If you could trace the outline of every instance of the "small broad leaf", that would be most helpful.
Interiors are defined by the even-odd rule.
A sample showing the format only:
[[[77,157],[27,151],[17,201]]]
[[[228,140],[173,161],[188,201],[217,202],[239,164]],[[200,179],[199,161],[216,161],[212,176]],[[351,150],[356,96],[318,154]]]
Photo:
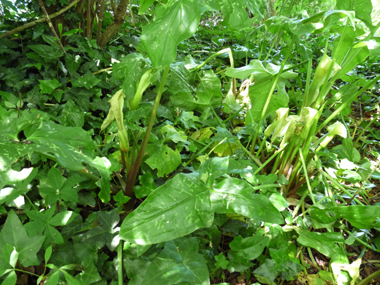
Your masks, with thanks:
[[[61,85],[57,79],[52,79],[54,80],[39,80],[39,87],[41,91],[41,93],[51,94],[54,90],[61,86]]]
[[[232,242],[231,241],[229,245],[232,250],[238,251],[238,255],[239,255],[248,260],[253,260],[260,256],[262,254],[265,247],[268,243],[269,239],[270,238],[258,235],[250,237],[244,238],[243,239],[240,235],[236,237],[235,237]]]
[[[158,169],[158,177],[162,177],[170,173],[176,169],[180,165],[181,161],[181,156],[178,150],[173,150],[166,145],[159,144],[155,146],[151,145],[147,148],[147,152],[153,154],[144,162],[147,164],[153,169]]]
[[[152,244],[170,240],[187,235],[199,228],[207,227],[211,226],[213,219],[213,213],[210,206],[209,189],[199,180],[188,175],[182,174],[178,174],[174,178],[152,192],[147,198],[139,207],[126,217],[121,226],[120,233],[120,238],[129,242],[140,244]]]
[[[36,255],[40,249],[42,244],[45,239],[45,236],[38,235],[40,236],[29,237],[24,227],[15,213],[13,210],[8,212],[8,216],[3,228],[0,233],[0,256],[2,256],[2,251],[6,243],[14,246],[19,255],[19,259],[20,263],[24,266],[38,265],[40,263]]]
[[[77,79],[72,81],[72,85],[75,87],[84,87],[88,90],[92,88],[102,81],[99,79],[94,75],[90,72],[89,71],[86,75]]]
[[[156,257],[147,270],[142,283],[144,285],[156,284],[159,285],[164,285],[168,284],[168,276],[170,276],[170,284],[178,284],[183,283],[205,285],[210,284],[209,274],[206,262],[202,255],[198,254],[199,246],[196,237],[191,238],[182,238],[166,242],[164,248],[160,254]]]
[[[296,230],[299,235],[297,242],[304,246],[310,247],[315,249],[319,252],[329,257],[331,257],[339,251],[339,247],[335,244],[338,242],[343,243],[344,239],[340,233],[332,232],[327,233],[311,232],[306,231],[299,228]]]

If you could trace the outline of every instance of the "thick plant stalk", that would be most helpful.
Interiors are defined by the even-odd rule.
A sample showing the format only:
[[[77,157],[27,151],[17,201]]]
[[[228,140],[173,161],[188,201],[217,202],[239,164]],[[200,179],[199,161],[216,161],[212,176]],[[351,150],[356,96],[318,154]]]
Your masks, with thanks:
[[[43,22],[44,22],[47,20],[44,16],[44,18],[39,19],[24,25],[16,28],[1,35],[0,34],[0,38],[5,38],[19,32],[23,30],[34,26],[38,23]],[[59,11],[55,13],[50,15],[50,19],[57,17],[78,3],[81,0],[76,0],[72,2],[67,6]]]
[[[92,35],[92,25],[91,8],[91,0],[87,0],[87,12],[86,10],[87,24],[86,35],[88,39],[91,39]]]
[[[315,204],[315,200],[312,191],[309,179],[306,164],[304,158],[302,154],[302,150],[300,149],[298,149],[302,164],[306,181],[310,196],[313,203],[314,204]]]
[[[118,271],[118,285],[123,285],[123,272],[122,261],[123,257],[122,253],[123,247],[123,242],[121,239],[117,248],[117,253]]]
[[[356,147],[360,140],[360,139],[368,128],[370,127],[372,123],[376,121],[380,114],[379,112],[371,121],[363,130],[359,135],[354,144],[354,147]]]
[[[100,8],[98,17],[97,34],[97,44],[99,45],[101,34],[102,25],[104,14],[105,0],[100,0]]]
[[[145,135],[145,136],[136,160],[133,164],[127,176],[127,183],[124,192],[126,196],[132,197],[133,193],[133,189],[138,172],[143,159],[153,125],[154,123],[161,98],[166,81],[167,76],[170,68],[170,66],[167,66],[164,71],[162,78],[153,108]],[[124,204],[126,211],[127,209],[127,204]]]

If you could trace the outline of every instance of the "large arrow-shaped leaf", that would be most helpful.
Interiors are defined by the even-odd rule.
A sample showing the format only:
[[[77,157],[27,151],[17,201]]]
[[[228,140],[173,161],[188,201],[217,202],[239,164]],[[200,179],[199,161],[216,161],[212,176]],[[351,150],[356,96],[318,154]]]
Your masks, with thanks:
[[[129,242],[140,244],[152,244],[170,240],[184,236],[200,228],[212,226],[213,218],[213,212],[211,211],[209,190],[204,183],[185,174],[179,174],[169,181],[151,193],[143,203],[125,219],[121,227],[120,233],[120,237]]]

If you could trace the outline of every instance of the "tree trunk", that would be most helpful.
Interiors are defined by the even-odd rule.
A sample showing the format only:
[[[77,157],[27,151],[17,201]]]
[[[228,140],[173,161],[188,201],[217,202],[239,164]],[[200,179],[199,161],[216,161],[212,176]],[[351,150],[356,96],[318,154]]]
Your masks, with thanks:
[[[121,0],[117,8],[116,13],[114,17],[114,21],[106,29],[103,33],[99,41],[99,45],[100,47],[104,47],[108,42],[113,35],[118,31],[120,27],[124,22],[127,12],[128,0]]]

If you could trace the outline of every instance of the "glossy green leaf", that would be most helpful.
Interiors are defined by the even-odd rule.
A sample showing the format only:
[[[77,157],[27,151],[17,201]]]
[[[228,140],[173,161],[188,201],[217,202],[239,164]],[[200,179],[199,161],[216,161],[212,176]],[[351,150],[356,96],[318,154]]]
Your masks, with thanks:
[[[0,205],[4,203],[10,202],[12,201],[21,195],[24,195],[31,190],[30,183],[38,173],[38,169],[25,168],[18,172],[13,170],[9,170],[6,172],[0,172],[0,178],[3,184],[15,184],[11,187],[7,187],[0,190]],[[0,186],[2,185],[0,181]]]
[[[278,210],[277,210],[266,196],[258,194],[253,194],[254,190],[247,181],[234,178],[227,178],[215,185],[212,190],[211,195],[212,209],[218,213],[236,213],[258,221],[263,221],[276,224],[284,224],[284,219]]]
[[[46,62],[53,62],[64,55],[64,52],[60,49],[58,45],[54,46],[43,45],[41,44],[39,45],[29,45],[28,47],[30,48],[43,58]]]
[[[120,237],[128,242],[140,244],[152,244],[170,240],[187,235],[199,228],[211,226],[213,219],[213,213],[211,209],[209,194],[209,189],[199,180],[188,175],[178,174],[174,178],[152,192],[140,206],[125,218],[120,229]]]
[[[312,219],[314,219],[320,223],[328,224],[339,219],[346,219],[350,222],[353,227],[360,229],[370,229],[374,227],[376,223],[376,219],[380,216],[380,207],[372,206],[367,206],[355,205],[352,206],[329,207],[322,209],[316,207],[312,207],[310,212]]]
[[[201,175],[201,180],[208,185],[213,185],[214,181],[221,176],[227,173],[229,162],[229,157],[215,157],[210,159],[209,159],[201,165],[198,171]]]
[[[246,13],[245,9],[247,1],[241,0],[225,0],[221,2],[221,9],[225,17],[225,23],[228,29],[235,30],[241,30],[250,27],[255,19],[249,17],[248,13]]]
[[[13,210],[8,212],[8,216],[2,229],[0,233],[0,256],[4,255],[2,252],[5,244],[7,243],[15,247],[15,248],[19,254],[19,260],[22,265],[26,267],[33,265],[37,265],[40,263],[38,259],[36,254],[40,249],[45,237],[41,235],[32,237],[29,237],[24,227],[15,213]]]
[[[155,21],[143,27],[143,31],[140,39],[151,60],[154,67],[167,66],[175,60],[177,51],[177,45],[182,41],[190,37],[195,33],[200,21],[201,13],[206,10],[202,2],[197,0],[172,0],[166,5],[157,7],[156,16]]]
[[[2,283],[4,285],[15,285],[17,281],[17,276],[14,270],[12,270],[6,277]]]
[[[187,137],[185,133],[181,131],[176,130],[172,125],[166,125],[161,129],[161,133],[165,135],[166,139],[169,139],[176,143],[181,142],[186,143],[187,141]]]
[[[89,71],[86,75],[77,79],[72,81],[73,88],[74,87],[84,87],[88,90],[89,90],[98,84],[98,83],[102,81],[99,79],[94,75],[90,72]]]
[[[260,256],[262,254],[265,247],[268,243],[269,239],[270,238],[258,235],[250,237],[244,238],[243,239],[240,235],[236,237],[235,237],[232,242],[231,241],[229,245],[232,250],[238,251],[238,255],[239,255],[248,260],[253,260]]]
[[[42,93],[45,93],[50,94],[56,89],[61,86],[61,85],[57,79],[52,79],[54,80],[39,80],[39,87]]]
[[[137,14],[141,15],[145,13],[152,5],[154,1],[155,0],[140,0],[139,3],[139,8],[140,6],[139,13]]]
[[[372,2],[371,0],[363,0],[361,1],[337,1],[336,4],[335,9],[338,10],[345,10],[349,11],[351,10],[355,11],[355,17],[361,20],[371,29],[373,25],[372,24],[372,20],[371,15],[373,7]]]
[[[147,150],[148,153],[152,153],[151,156],[144,162],[147,164],[153,169],[158,169],[158,176],[161,177],[170,173],[176,169],[181,163],[181,158],[180,154],[178,150],[173,150],[166,145],[159,144],[154,146],[153,145],[148,147]]]
[[[79,188],[75,188],[76,185],[84,179],[79,176],[72,176],[67,179],[63,177],[60,172],[57,168],[51,168],[48,173],[47,179],[41,180],[39,188],[40,195],[45,199],[48,204],[53,205],[56,201],[61,200],[72,202],[78,202],[78,194]]]
[[[331,257],[340,250],[336,243],[344,243],[344,238],[340,233],[332,232],[323,233],[315,232],[309,232],[302,229],[298,229],[296,230],[299,235],[297,242],[304,246],[310,247],[315,249],[319,252],[329,257]]]
[[[191,238],[182,238],[166,242],[163,250],[153,261],[145,273],[142,284],[145,285],[155,284],[160,285],[186,283],[204,285],[210,284],[209,274],[206,262],[202,255],[198,254],[199,248],[197,239],[193,237]],[[170,280],[168,279],[170,275]]]

